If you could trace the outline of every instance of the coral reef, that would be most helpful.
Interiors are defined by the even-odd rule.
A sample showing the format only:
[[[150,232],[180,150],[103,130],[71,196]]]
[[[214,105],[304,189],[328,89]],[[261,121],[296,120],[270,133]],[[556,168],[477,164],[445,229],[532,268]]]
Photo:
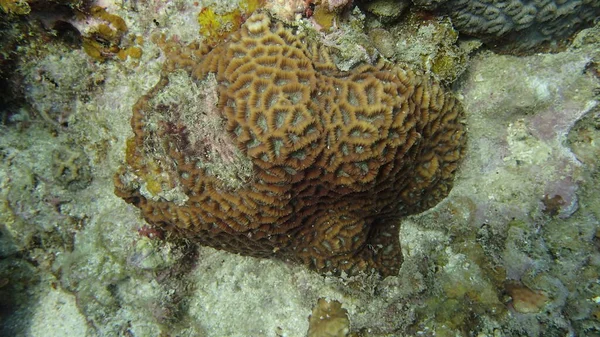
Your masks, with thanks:
[[[31,9],[27,1],[6,0],[2,0],[1,2],[0,0],[0,8],[7,14],[26,15],[30,13]]]
[[[95,72],[95,66],[86,66],[89,60],[84,53],[67,53],[68,48],[61,48],[64,54],[60,56],[52,53],[42,54],[36,57],[36,62],[25,65],[18,71],[24,78],[24,85],[25,99],[31,106],[35,116],[39,116],[50,125],[58,129],[68,128],[70,115],[89,98],[90,94],[96,89],[103,80],[102,76]],[[64,72],[65,68],[74,69],[70,72]]]
[[[8,112],[0,133],[0,336],[60,336],[263,336],[274,337],[307,336],[309,317],[320,298],[340,301],[351,323],[350,335],[377,337],[402,336],[596,336],[600,334],[600,144],[600,114],[598,91],[600,84],[600,26],[580,32],[566,51],[528,56],[505,56],[482,50],[462,64],[434,56],[469,41],[456,40],[449,19],[439,19],[414,7],[399,21],[384,26],[360,7],[345,12],[329,34],[311,31],[310,20],[291,23],[296,31],[311,37],[301,40],[308,49],[312,38],[327,44],[333,62],[349,71],[373,52],[359,34],[375,29],[390,60],[429,71],[440,58],[440,69],[467,68],[453,87],[463,104],[468,127],[468,148],[450,194],[431,210],[399,219],[403,263],[397,275],[381,279],[378,275],[322,276],[299,264],[273,259],[256,259],[175,239],[171,232],[145,222],[140,210],[114,195],[114,173],[124,163],[132,109],[141,96],[148,93],[148,120],[161,104],[175,114],[194,107],[198,113],[184,117],[205,126],[202,132],[218,142],[231,140],[218,114],[219,82],[215,73],[199,80],[190,74],[202,56],[179,46],[199,39],[198,13],[202,6],[230,12],[242,2],[237,0],[169,1],[102,1],[95,3],[127,21],[128,36],[144,37],[143,52],[139,60],[95,62],[76,44],[68,44],[58,35],[40,32],[41,6],[51,7],[59,1],[29,1],[30,15],[3,15],[0,9],[1,84],[0,106]],[[203,161],[204,167],[232,189],[243,189],[254,171],[239,148],[220,142],[219,150],[231,150],[236,167],[215,159]],[[146,176],[144,196],[156,202],[169,197],[175,202],[185,202],[184,194],[163,185],[168,177],[157,170]],[[93,178],[71,189],[67,174],[61,174],[57,152],[75,160]],[[169,62],[168,85],[149,93],[160,79],[165,59],[160,44],[172,56],[191,61],[189,70]],[[42,107],[62,127],[54,128],[38,112]],[[105,21],[89,20],[89,29]],[[172,132],[200,132],[173,127]],[[178,43],[165,44],[160,35]],[[405,23],[415,29],[397,29]]]
[[[342,308],[342,304],[337,300],[328,301],[321,297],[313,309],[312,313],[309,317],[309,329],[307,335],[309,337],[343,337],[348,336],[350,329],[350,322],[348,318],[347,310]]]
[[[338,17],[337,13],[329,11],[325,6],[319,5],[321,6],[316,6],[312,14],[311,19],[320,30],[325,32],[330,31],[336,24],[337,26]]]
[[[319,1],[318,1],[320,5],[325,6],[330,12],[337,11],[338,11],[352,4],[352,0],[321,0]]]
[[[410,2],[406,1],[384,0],[377,0],[375,1],[370,1],[365,4],[365,10],[370,13],[377,16],[383,23],[390,23],[398,19],[409,6]]]
[[[43,18],[52,17],[61,19],[72,16],[78,7],[83,4],[79,1],[23,1],[7,0],[0,2],[0,47],[1,56],[0,61],[0,92],[4,93],[0,97],[0,123],[7,124],[29,122],[29,118],[19,119],[25,116],[17,116],[23,111],[22,106],[26,99],[27,90],[22,84],[27,81],[19,71],[21,66],[31,66],[30,60],[37,59],[46,54],[45,50],[57,44],[68,44],[67,40],[58,27],[46,27]]]
[[[101,62],[118,56],[122,61],[130,57],[136,59],[140,59],[142,52],[141,47],[134,44],[144,42],[141,38],[134,38],[126,43],[122,43],[125,41],[124,37],[128,30],[127,24],[124,19],[117,15],[109,13],[106,9],[98,6],[90,7],[89,20],[93,22],[99,23],[90,25],[84,24],[80,29],[85,32],[82,41],[82,46],[84,51],[91,57],[96,60]]]
[[[73,9],[81,10],[88,1],[84,0],[54,0],[50,1],[38,0],[0,0],[0,10],[9,15],[27,15],[32,13],[39,14],[44,12],[48,13],[52,12],[56,13],[61,11]]]
[[[354,273],[375,269],[385,276],[397,273],[401,260],[397,219],[401,216],[420,212],[431,207],[448,194],[458,162],[463,155],[465,138],[461,106],[438,85],[406,69],[381,63],[375,66],[363,65],[350,72],[340,72],[330,61],[326,49],[315,44],[305,48],[299,38],[264,14],[254,14],[230,41],[203,55],[203,48],[173,51],[166,68],[172,75],[178,67],[181,80],[166,75],[153,90],[136,104],[131,124],[136,136],[128,143],[127,166],[115,176],[116,194],[140,208],[150,223],[175,230],[203,244],[247,255],[295,260],[321,272]],[[177,94],[178,80],[204,84],[214,76],[217,84],[200,89],[190,83],[188,94]],[[232,168],[233,178],[224,176],[223,166]],[[188,95],[197,100],[194,104],[185,103]]]
[[[264,8],[269,11],[277,18],[281,20],[293,21],[302,17],[306,12],[309,7],[310,1],[304,0],[265,0]]]
[[[468,42],[459,41],[459,32],[454,28],[450,19],[446,18],[441,19],[428,17],[421,13],[413,10],[406,13],[400,21],[394,24],[387,24],[377,21],[370,23],[367,29],[371,44],[384,56],[392,61],[408,63],[410,65],[431,73],[440,81],[448,83],[454,82],[467,67],[470,53],[482,44],[473,40]]]
[[[88,186],[92,178],[90,173],[89,160],[83,151],[76,151],[66,148],[54,151],[52,155],[52,166],[55,179],[61,185],[70,190],[80,190]]]
[[[58,284],[50,273],[58,256],[72,249],[74,244],[74,233],[82,221],[79,214],[72,211],[75,193],[85,186],[78,183],[89,184],[89,176],[85,177],[85,182],[76,179],[62,182],[57,181],[63,176],[57,176],[53,161],[56,153],[72,153],[80,151],[80,145],[61,143],[65,139],[57,140],[56,136],[40,140],[44,135],[48,135],[47,124],[37,123],[42,128],[28,128],[26,138],[21,134],[2,130],[0,149],[3,159],[0,169],[1,200],[0,211],[0,286],[0,308],[0,334],[10,336],[26,334],[23,327],[19,327],[14,316],[25,315],[33,315],[37,301],[45,296],[34,289],[39,285]],[[57,157],[59,162],[67,164],[69,160],[64,161]],[[72,163],[77,164],[76,158]],[[81,155],[80,159],[87,158]]]
[[[347,11],[339,13],[327,12],[324,17],[326,22],[319,21],[319,9],[324,6],[317,6],[311,23],[317,27],[307,29],[323,29],[328,25],[327,20],[331,20],[330,24],[331,32],[325,34],[320,37],[313,37],[326,46],[331,57],[331,61],[336,65],[339,70],[348,71],[365,63],[374,64],[378,58],[376,51],[373,47],[364,31],[365,25],[365,15],[356,7],[351,11]],[[343,20],[339,17],[343,15]]]
[[[469,129],[469,155],[461,168],[465,173],[450,197],[433,210],[419,217],[420,227],[413,229],[425,237],[424,229],[435,230],[431,245],[441,245],[441,249],[410,247],[414,252],[424,248],[428,253],[421,257],[435,261],[436,281],[425,310],[418,312],[419,331],[445,331],[450,334],[474,330],[486,334],[542,336],[566,334],[577,330],[579,335],[598,330],[599,324],[593,313],[596,305],[587,300],[597,293],[596,277],[600,272],[596,239],[598,225],[597,216],[592,209],[597,207],[595,180],[584,176],[597,174],[597,159],[590,159],[598,150],[590,148],[596,135],[589,131],[594,128],[593,119],[597,114],[597,96],[592,91],[598,87],[598,80],[590,69],[598,55],[597,47],[588,46],[586,50],[522,57],[483,54],[473,59],[459,89],[467,112]],[[568,146],[567,138],[569,130],[581,132],[578,142],[583,150],[579,161]],[[445,232],[449,234],[448,241],[439,243]],[[411,226],[409,220],[401,226],[408,231]],[[481,321],[472,317],[487,317]]]
[[[208,45],[213,46],[223,41],[232,33],[238,30],[246,18],[263,5],[264,0],[244,0],[239,3],[237,8],[229,10],[217,10],[212,6],[206,6],[198,13],[198,22],[200,26],[200,33],[204,38],[203,43]]]
[[[558,40],[568,37],[578,30],[591,25],[600,14],[600,5],[599,1],[579,0],[558,1],[534,0],[507,0],[503,1],[487,0],[449,0],[436,2],[417,0],[414,4],[430,9],[437,6],[441,11],[450,15],[455,26],[461,33],[480,37],[493,44],[502,41],[502,50],[518,49],[526,51],[542,43],[547,42],[552,45]]]

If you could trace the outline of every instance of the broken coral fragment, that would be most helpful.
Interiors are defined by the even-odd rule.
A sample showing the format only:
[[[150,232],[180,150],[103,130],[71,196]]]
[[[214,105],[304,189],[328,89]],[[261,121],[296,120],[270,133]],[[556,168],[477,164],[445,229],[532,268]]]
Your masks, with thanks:
[[[399,244],[399,217],[420,212],[433,206],[448,194],[466,142],[462,106],[437,84],[408,69],[383,63],[360,66],[349,72],[338,71],[324,46],[309,43],[263,13],[256,13],[227,42],[211,50],[194,43],[186,48],[166,47],[169,59],[159,83],[136,103],[131,123],[135,136],[127,145],[127,165],[115,176],[116,194],[140,208],[147,222],[178,232],[202,244],[250,256],[288,259],[302,263],[317,271],[354,274],[374,270],[385,276],[397,273],[402,260]]]

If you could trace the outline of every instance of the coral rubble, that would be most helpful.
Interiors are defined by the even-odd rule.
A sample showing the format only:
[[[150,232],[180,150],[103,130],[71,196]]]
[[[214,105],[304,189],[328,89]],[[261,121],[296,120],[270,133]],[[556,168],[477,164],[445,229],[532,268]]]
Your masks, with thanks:
[[[320,272],[353,273],[375,270],[385,276],[396,274],[402,260],[398,239],[398,217],[420,212],[433,206],[450,192],[455,170],[464,152],[465,134],[461,106],[436,83],[407,69],[382,63],[360,66],[349,72],[341,72],[333,64],[325,48],[305,41],[265,14],[259,13],[249,18],[240,31],[232,36],[230,41],[208,52],[196,43],[184,49],[169,44],[165,49],[169,55],[162,80],[135,105],[131,123],[135,136],[128,142],[127,165],[115,176],[116,194],[140,208],[148,222],[182,233],[205,245],[251,256],[276,257],[298,261]]]

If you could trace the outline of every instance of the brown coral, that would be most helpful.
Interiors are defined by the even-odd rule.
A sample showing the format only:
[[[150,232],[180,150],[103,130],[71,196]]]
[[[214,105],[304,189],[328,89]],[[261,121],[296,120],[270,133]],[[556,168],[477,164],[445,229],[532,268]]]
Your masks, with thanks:
[[[162,80],[136,104],[131,122],[135,135],[128,143],[127,164],[115,178],[117,194],[140,208],[148,222],[177,231],[205,245],[247,255],[295,260],[321,272],[355,272],[376,270],[385,276],[397,273],[402,260],[398,234],[398,217],[430,208],[448,194],[457,165],[462,156],[465,142],[462,109],[453,97],[444,93],[440,86],[409,70],[384,64],[361,66],[350,72],[338,72],[324,46],[311,45],[262,12],[253,15],[229,41],[208,52],[195,43],[183,49],[168,43],[165,49],[170,56]]]
[[[542,291],[537,290],[533,290],[524,285],[514,282],[510,282],[505,285],[506,292],[512,298],[512,306],[517,312],[524,313],[537,313],[545,306],[549,299]]]

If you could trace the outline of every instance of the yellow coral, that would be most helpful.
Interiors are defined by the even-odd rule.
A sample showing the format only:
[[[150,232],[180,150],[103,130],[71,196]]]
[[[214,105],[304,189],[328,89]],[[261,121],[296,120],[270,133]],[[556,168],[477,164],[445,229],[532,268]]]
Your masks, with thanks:
[[[263,1],[264,0],[247,0],[241,2],[239,8],[237,8],[232,11],[222,13],[218,13],[211,7],[206,7],[202,9],[198,15],[198,22],[200,26],[200,34],[205,38],[204,43],[213,46],[222,41],[233,32],[238,30],[246,17],[260,7]]]
[[[125,22],[120,16],[108,13],[103,7],[97,6],[91,6],[90,12],[92,16],[100,19],[110,23],[116,31],[120,33],[124,33],[128,31],[127,26]]]
[[[5,13],[9,14],[26,15],[31,12],[31,8],[26,0],[0,0],[0,7]]]
[[[198,16],[198,22],[201,26],[200,33],[205,39],[205,43],[213,45],[221,41],[240,26],[242,22],[241,12],[237,9],[231,12],[219,15],[210,7],[203,8]]]
[[[359,66],[350,72],[340,72],[333,64],[325,47],[307,43],[264,13],[253,14],[229,40],[209,51],[195,42],[185,49],[165,42],[168,59],[162,80],[136,103],[131,123],[135,136],[127,153],[127,165],[115,176],[116,194],[141,208],[148,222],[178,231],[202,244],[247,255],[295,260],[321,272],[354,273],[376,270],[385,276],[397,273],[402,260],[397,219],[401,216],[418,212],[433,206],[450,191],[455,170],[464,152],[465,134],[460,104],[437,84],[407,69],[383,63]],[[166,182],[164,190],[173,191],[171,198],[150,196],[140,189],[145,178],[158,175]]]
[[[121,49],[117,54],[117,56],[122,60],[126,60],[128,56],[129,57],[136,59],[142,58],[141,57],[143,52],[141,48],[137,46],[133,46],[125,49]]]
[[[322,5],[316,7],[312,18],[323,30],[328,31],[333,27],[334,23],[337,18],[338,13],[329,11]]]
[[[128,30],[127,26],[124,20],[117,15],[108,13],[103,7],[93,5],[90,9],[90,15],[95,18],[102,20],[104,22],[91,29],[89,34],[83,37],[83,49],[89,56],[96,60],[101,62],[116,56],[125,61],[129,57],[139,59],[142,54],[142,49],[138,46],[133,46],[125,48],[121,45],[122,38]],[[135,40],[143,41],[143,39],[137,39]]]
[[[347,310],[342,308],[341,302],[335,300],[329,301],[323,298],[319,298],[318,302],[313,309],[312,313],[309,317],[309,329],[307,335],[309,337],[344,337],[348,336],[350,329],[350,322],[347,315]]]

